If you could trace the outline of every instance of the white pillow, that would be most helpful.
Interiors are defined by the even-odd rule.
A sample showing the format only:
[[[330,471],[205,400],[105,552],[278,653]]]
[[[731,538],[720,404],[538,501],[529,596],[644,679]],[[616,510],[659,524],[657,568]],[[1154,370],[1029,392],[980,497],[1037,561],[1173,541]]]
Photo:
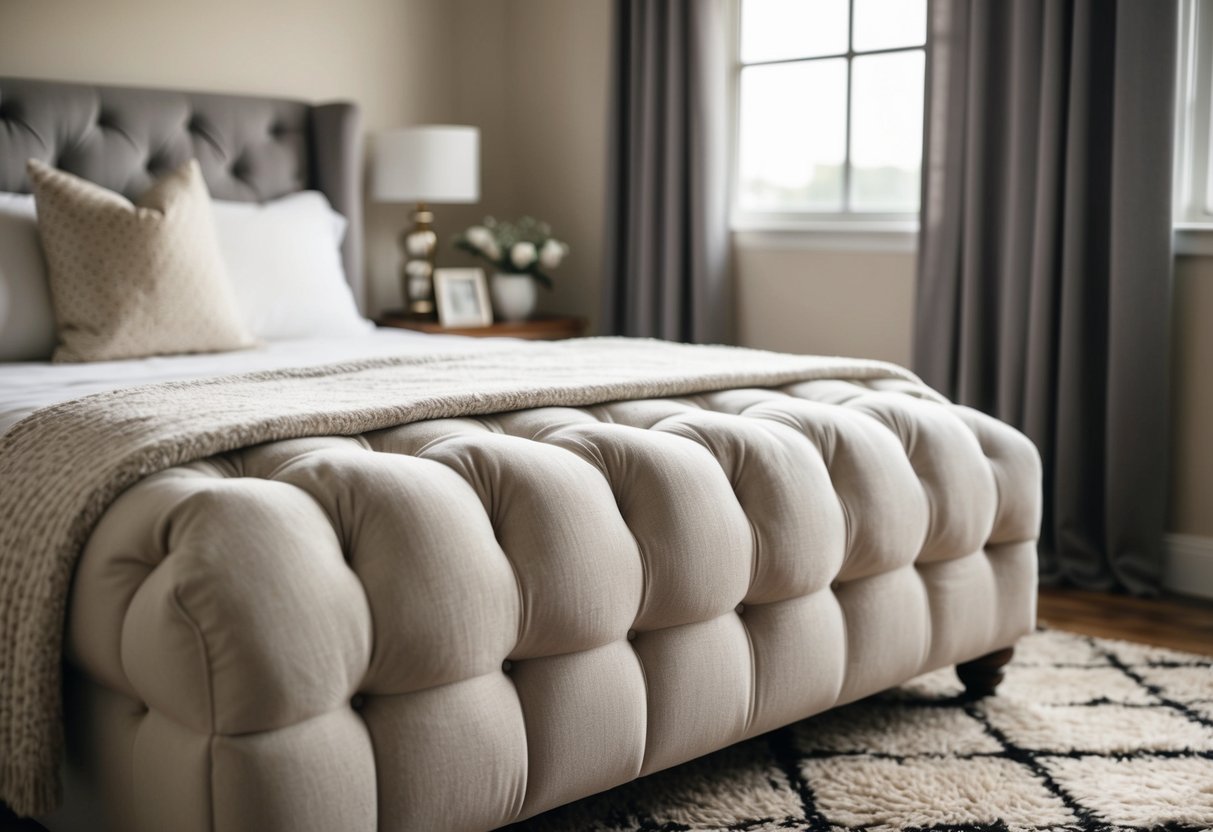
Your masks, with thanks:
[[[331,208],[323,193],[305,190],[264,204],[212,201],[219,243],[241,315],[249,331],[261,340],[357,335],[375,328],[360,316],[345,276],[340,251],[347,220]],[[38,235],[33,195],[0,192],[0,361],[49,361],[57,343],[45,260]]]
[[[0,193],[0,361],[49,361],[56,345],[55,326],[45,262],[38,234],[33,196],[29,194]]]
[[[331,208],[323,193],[305,190],[264,204],[216,201],[212,202],[220,246],[239,308],[249,331],[257,338],[268,341],[316,337],[358,335],[373,329],[374,325],[360,316],[343,268],[340,248],[347,220]]]

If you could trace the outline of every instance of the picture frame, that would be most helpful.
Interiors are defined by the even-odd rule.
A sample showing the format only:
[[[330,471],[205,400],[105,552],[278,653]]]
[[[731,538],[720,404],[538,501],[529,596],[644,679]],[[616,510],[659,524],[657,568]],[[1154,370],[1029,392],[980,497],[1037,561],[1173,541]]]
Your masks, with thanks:
[[[439,323],[444,327],[480,327],[492,325],[493,313],[489,297],[486,278],[483,270],[478,268],[442,268],[434,270],[434,281]]]

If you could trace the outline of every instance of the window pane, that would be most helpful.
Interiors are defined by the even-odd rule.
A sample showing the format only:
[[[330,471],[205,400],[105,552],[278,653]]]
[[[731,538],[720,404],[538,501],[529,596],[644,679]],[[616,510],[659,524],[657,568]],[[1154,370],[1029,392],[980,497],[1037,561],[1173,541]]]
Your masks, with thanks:
[[[741,25],[741,61],[748,62],[801,58],[844,53],[847,49],[848,25],[848,0],[742,0]]]
[[[845,152],[846,94],[846,59],[827,59],[809,62],[748,67],[742,71],[740,95],[739,199],[743,211],[837,211],[842,209],[842,174]]]
[[[859,211],[910,212],[918,210],[922,144],[924,77],[924,52],[912,51],[854,58],[853,64],[851,208]]]
[[[1188,139],[1196,142],[1193,148],[1200,155],[1199,164],[1192,164],[1193,160],[1186,162],[1184,174],[1190,180],[1178,189],[1185,194],[1195,191],[1195,196],[1200,194],[1198,178],[1200,169],[1204,167],[1203,206],[1200,199],[1187,199],[1188,214],[1194,215],[1197,221],[1208,222],[1213,215],[1213,152],[1210,148],[1210,139],[1213,135],[1213,85],[1209,84],[1210,60],[1213,54],[1213,28],[1206,19],[1204,30],[1198,32],[1200,40],[1190,47],[1203,54],[1197,55],[1198,76],[1191,82],[1193,93],[1204,93],[1198,98],[1194,95],[1180,106],[1188,109],[1182,121],[1194,128]]]
[[[855,0],[854,51],[862,51],[921,45],[926,41],[926,0]]]

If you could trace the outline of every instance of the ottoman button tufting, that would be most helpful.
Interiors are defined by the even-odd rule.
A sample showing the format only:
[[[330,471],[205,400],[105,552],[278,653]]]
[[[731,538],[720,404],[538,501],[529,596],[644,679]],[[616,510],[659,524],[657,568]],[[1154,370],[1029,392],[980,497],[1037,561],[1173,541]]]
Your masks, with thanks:
[[[362,710],[365,705],[365,696],[359,693],[353,696],[350,701],[351,708],[357,711]]]
[[[745,603],[739,603],[735,609],[736,614],[740,616],[745,613]]]
[[[628,641],[633,641],[637,638],[637,633],[635,629],[629,629],[627,632],[626,637]]]
[[[512,670],[513,664],[510,660],[507,659],[502,661],[502,670],[504,673],[508,673]]]

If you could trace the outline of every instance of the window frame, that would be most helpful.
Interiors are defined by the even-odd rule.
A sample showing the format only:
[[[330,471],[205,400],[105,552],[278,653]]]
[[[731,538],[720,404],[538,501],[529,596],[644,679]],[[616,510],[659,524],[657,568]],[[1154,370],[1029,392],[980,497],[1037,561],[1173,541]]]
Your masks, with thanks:
[[[847,250],[855,248],[897,251],[912,250],[916,247],[920,210],[911,212],[880,212],[851,210],[851,151],[853,62],[856,57],[922,51],[926,66],[930,39],[930,20],[921,45],[854,51],[855,0],[848,0],[847,48],[845,52],[811,57],[745,62],[741,58],[741,32],[742,0],[730,0],[729,108],[731,123],[730,159],[730,224],[733,231],[743,235],[748,243],[756,245],[779,245],[798,248],[821,248]],[[800,63],[845,58],[847,67],[845,155],[843,165],[843,211],[747,211],[740,206],[740,94],[742,73],[746,67]],[[926,81],[924,73],[924,129]]]
[[[1176,76],[1175,154],[1173,176],[1173,227],[1175,231],[1175,249],[1178,254],[1213,255],[1213,161],[1210,144],[1213,138],[1213,3],[1208,0],[1180,0]]]

